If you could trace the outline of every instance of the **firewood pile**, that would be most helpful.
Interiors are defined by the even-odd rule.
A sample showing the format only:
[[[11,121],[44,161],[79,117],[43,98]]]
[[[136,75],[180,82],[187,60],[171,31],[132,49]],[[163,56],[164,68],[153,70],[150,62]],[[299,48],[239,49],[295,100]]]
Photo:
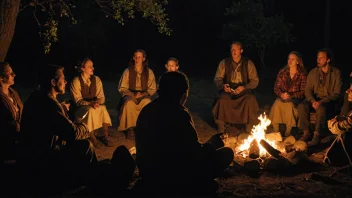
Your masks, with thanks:
[[[259,140],[255,139],[250,143],[250,147],[248,149],[240,151],[238,150],[238,146],[241,145],[248,136],[245,132],[236,137],[229,137],[224,140],[226,146],[230,147],[234,150],[235,154],[234,161],[234,166],[239,169],[251,172],[268,171],[287,171],[289,172],[296,168],[304,168],[304,164],[311,162],[306,154],[307,150],[307,145],[304,141],[296,140],[293,136],[289,136],[284,141],[280,133],[274,133],[266,134],[264,139]],[[265,155],[261,155],[261,149],[264,149],[266,153]],[[275,142],[275,147],[270,144],[267,142]]]

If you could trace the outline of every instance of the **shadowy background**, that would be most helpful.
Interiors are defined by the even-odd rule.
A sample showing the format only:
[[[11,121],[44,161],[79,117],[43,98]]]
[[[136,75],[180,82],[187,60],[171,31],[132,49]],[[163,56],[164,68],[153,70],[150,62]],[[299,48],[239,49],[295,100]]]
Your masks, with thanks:
[[[231,6],[231,0],[169,0],[166,10],[169,16],[169,25],[173,32],[170,36],[159,34],[155,26],[148,21],[137,16],[135,20],[128,20],[123,27],[112,19],[107,19],[93,1],[78,1],[74,14],[79,24],[73,25],[67,19],[61,22],[59,33],[59,42],[52,45],[51,53],[45,55],[38,33],[39,29],[30,10],[25,10],[19,13],[14,37],[8,53],[7,60],[14,68],[17,75],[16,83],[35,83],[36,73],[44,64],[51,63],[65,66],[68,82],[76,73],[73,66],[86,57],[90,57],[94,63],[96,75],[107,81],[119,81],[119,74],[126,68],[134,50],[138,48],[144,49],[147,53],[147,58],[154,73],[158,76],[165,71],[164,65],[167,58],[171,56],[178,57],[180,64],[180,69],[190,76],[212,80],[220,60],[229,55],[229,45],[231,41],[222,40],[221,35],[227,19],[224,15],[226,8]],[[295,50],[301,52],[305,65],[308,70],[316,65],[316,51],[324,46],[324,35],[325,7],[324,1],[318,0],[306,1],[302,0],[294,1],[283,0],[275,2],[272,12],[283,13],[286,21],[294,25],[292,33],[297,39],[294,43],[287,45],[278,45],[268,49],[265,58],[267,68],[261,68],[259,59],[255,51],[244,49],[244,55],[253,60],[261,78],[258,91],[272,92],[272,88],[277,72],[286,62],[288,52]],[[349,51],[351,30],[347,27],[348,21],[352,16],[347,6],[340,1],[331,1],[331,32],[330,45],[335,55],[337,65],[343,72],[345,80],[351,71],[349,64]]]

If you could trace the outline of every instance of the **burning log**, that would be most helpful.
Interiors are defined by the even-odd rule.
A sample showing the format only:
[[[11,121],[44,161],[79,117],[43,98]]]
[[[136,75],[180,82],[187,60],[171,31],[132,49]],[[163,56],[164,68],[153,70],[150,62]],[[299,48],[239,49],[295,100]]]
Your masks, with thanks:
[[[306,160],[307,158],[306,154],[305,153],[301,151],[297,151],[293,150],[293,151],[288,153],[284,153],[281,155],[291,163],[289,164],[296,165],[302,160]]]
[[[263,139],[261,139],[260,142],[261,146],[266,149],[267,152],[272,156],[278,159],[278,158],[282,157],[280,156],[281,152],[272,147],[272,146]]]
[[[272,171],[277,171],[282,169],[283,165],[282,161],[279,160],[271,156],[267,158],[264,161],[263,165],[265,170]]]
[[[261,164],[259,160],[257,159],[249,159],[245,161],[244,164],[244,168],[249,171],[252,172],[259,172],[260,170],[260,164]]]
[[[260,154],[260,149],[258,143],[256,139],[255,139],[251,142],[249,152],[249,157],[253,159],[259,158]]]
[[[286,158],[282,157],[278,158],[278,159],[273,157],[272,155],[264,160],[264,167],[262,167],[266,170],[275,172],[280,171],[290,170],[291,167],[292,169],[292,165]]]

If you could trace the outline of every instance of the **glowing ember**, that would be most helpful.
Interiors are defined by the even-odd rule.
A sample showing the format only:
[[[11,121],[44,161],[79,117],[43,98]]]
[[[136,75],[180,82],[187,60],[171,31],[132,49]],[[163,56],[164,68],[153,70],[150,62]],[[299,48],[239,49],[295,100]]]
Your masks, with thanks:
[[[243,143],[236,148],[236,149],[238,153],[241,152],[244,158],[248,156],[248,151],[253,140],[257,140],[258,143],[263,139],[269,143],[269,144],[275,148],[277,148],[275,142],[276,141],[270,141],[265,138],[265,132],[267,128],[271,123],[271,121],[266,117],[265,113],[261,115],[257,118],[260,120],[260,123],[252,128],[251,133],[248,137],[249,138],[245,139]],[[267,152],[259,143],[260,157],[265,157],[267,154]]]

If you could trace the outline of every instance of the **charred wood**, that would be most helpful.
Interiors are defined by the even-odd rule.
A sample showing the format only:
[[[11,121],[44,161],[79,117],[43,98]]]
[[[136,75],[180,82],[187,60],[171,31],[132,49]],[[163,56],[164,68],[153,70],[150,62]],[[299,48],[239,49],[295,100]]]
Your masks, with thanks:
[[[266,149],[267,152],[272,156],[278,159],[279,157],[280,159],[280,154],[282,153],[271,146],[271,145],[264,140],[262,140],[264,139],[260,140],[260,143],[263,148]]]
[[[249,153],[249,157],[253,159],[259,158],[260,154],[260,151],[259,146],[257,140],[254,139],[251,143],[250,146]]]

